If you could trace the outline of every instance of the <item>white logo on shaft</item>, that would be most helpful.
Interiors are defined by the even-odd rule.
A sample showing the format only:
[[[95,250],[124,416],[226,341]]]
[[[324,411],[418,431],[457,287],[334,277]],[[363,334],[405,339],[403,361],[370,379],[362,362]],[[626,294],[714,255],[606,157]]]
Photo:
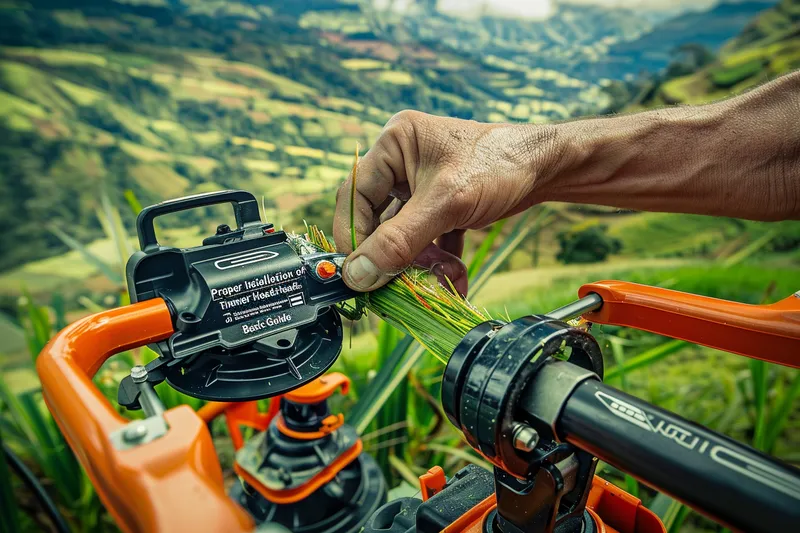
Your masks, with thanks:
[[[724,467],[739,473],[794,498],[800,498],[800,483],[794,478],[789,476],[767,463],[763,463],[754,458],[742,454],[721,444],[716,444],[693,433],[691,429],[659,419],[654,415],[650,415],[640,408],[624,400],[601,391],[596,391],[595,396],[608,410],[616,416],[644,430],[666,438],[675,443],[689,450],[704,454],[711,444],[708,455],[712,461]]]

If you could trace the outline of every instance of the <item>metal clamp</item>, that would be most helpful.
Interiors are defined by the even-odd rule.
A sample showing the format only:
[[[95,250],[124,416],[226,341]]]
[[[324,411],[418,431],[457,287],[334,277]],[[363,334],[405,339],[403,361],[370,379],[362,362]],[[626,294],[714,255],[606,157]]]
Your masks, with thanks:
[[[162,416],[154,416],[142,420],[132,421],[121,429],[110,434],[110,439],[115,448],[119,450],[129,450],[153,441],[165,435],[168,431],[168,427],[166,422]]]
[[[542,426],[549,428],[552,433],[553,440],[560,442],[556,429],[556,423],[567,401],[575,389],[583,382],[590,379],[600,381],[596,373],[571,363],[553,359],[546,360],[523,393],[520,402],[520,407]]]

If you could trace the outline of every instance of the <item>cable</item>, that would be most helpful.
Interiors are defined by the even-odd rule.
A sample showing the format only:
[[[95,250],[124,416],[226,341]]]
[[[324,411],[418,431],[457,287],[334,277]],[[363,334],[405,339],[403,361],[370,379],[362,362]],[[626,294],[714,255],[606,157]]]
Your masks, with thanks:
[[[11,449],[7,445],[3,444],[3,450],[10,466],[21,479],[24,483],[34,494],[43,506],[45,512],[58,533],[70,533],[70,529],[55,503],[47,493],[40,482],[33,473]]]

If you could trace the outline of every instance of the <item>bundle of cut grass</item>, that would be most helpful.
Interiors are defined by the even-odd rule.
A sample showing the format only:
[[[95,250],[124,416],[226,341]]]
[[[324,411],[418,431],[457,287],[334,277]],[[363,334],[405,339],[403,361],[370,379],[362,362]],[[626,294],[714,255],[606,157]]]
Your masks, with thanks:
[[[474,327],[490,318],[488,314],[479,310],[458,294],[447,279],[449,287],[442,286],[426,269],[411,267],[383,287],[372,292],[359,295],[356,299],[355,306],[347,306],[342,309],[343,314],[349,318],[357,319],[367,309],[400,330],[410,335],[445,364],[464,335]],[[296,246],[310,246],[320,251],[335,252],[335,247],[317,227],[308,225],[306,235],[292,235]]]

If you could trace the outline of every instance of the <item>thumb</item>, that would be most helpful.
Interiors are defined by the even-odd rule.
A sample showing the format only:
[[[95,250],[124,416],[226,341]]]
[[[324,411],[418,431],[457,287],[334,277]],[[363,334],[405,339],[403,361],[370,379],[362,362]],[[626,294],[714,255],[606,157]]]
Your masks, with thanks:
[[[414,197],[395,216],[380,224],[372,234],[361,243],[346,261],[343,268],[344,282],[353,289],[362,292],[374,290],[382,286],[413,263],[415,259],[435,238],[452,228],[443,227],[443,220],[436,215],[437,209],[421,207]]]

